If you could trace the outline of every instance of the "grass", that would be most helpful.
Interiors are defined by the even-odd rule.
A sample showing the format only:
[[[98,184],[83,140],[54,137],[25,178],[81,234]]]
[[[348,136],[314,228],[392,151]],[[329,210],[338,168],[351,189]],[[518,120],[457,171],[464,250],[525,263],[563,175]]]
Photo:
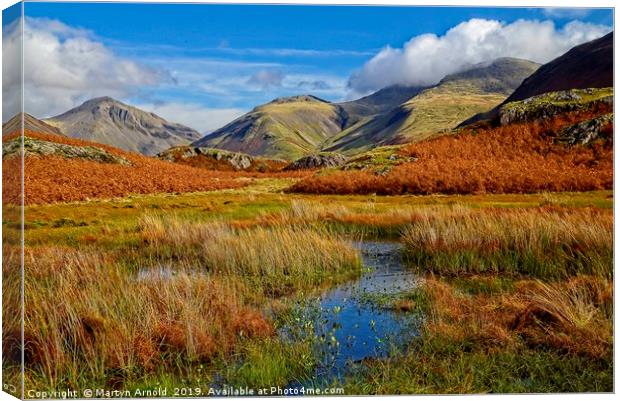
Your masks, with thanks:
[[[410,313],[422,313],[425,317],[421,336],[415,339],[404,353],[367,363],[362,372],[349,378],[345,386],[348,394],[419,394],[552,392],[608,392],[613,390],[612,284],[609,280],[588,276],[579,276],[562,283],[548,284],[539,281],[523,280],[516,282],[514,286],[489,293],[465,294],[450,282],[428,277],[423,286],[401,298],[416,306]],[[495,277],[487,277],[486,281],[494,281]]]
[[[173,388],[181,384],[204,388],[220,373],[229,384],[278,384],[311,377],[315,361],[305,341],[284,342],[274,334],[289,311],[288,305],[339,281],[360,273],[359,256],[349,247],[349,238],[405,236],[409,249],[426,254],[426,265],[418,268],[426,283],[417,291],[379,300],[388,309],[422,315],[422,336],[388,359],[364,362],[360,372],[346,381],[347,394],[358,393],[533,391],[599,391],[611,389],[611,230],[613,198],[611,192],[538,194],[421,196],[302,195],[280,193],[288,179],[257,180],[246,188],[175,195],[140,195],[123,199],[26,206],[26,328],[27,350],[26,388],[42,389],[101,387],[128,389]],[[19,298],[18,283],[18,209],[4,205],[3,308],[15,310]],[[7,356],[19,337],[19,320],[5,318],[3,343]],[[486,249],[495,245],[502,263],[490,273],[478,267],[494,260]],[[6,380],[17,379],[16,360],[4,359]],[[532,263],[526,271],[514,258],[530,248]],[[469,252],[480,265],[465,263],[460,252]],[[438,243],[428,233],[433,230],[448,242]],[[431,250],[440,245],[442,253]]]
[[[315,362],[312,352],[312,345],[309,341],[288,343],[272,339],[267,339],[248,344],[243,350],[243,358],[241,363],[235,364],[230,364],[224,374],[227,383],[234,386],[247,386],[251,388],[270,388],[274,386],[284,387],[295,380],[301,382],[312,377]]]
[[[345,242],[329,232],[287,227],[237,229],[223,222],[195,223],[181,219],[148,214],[140,216],[136,234],[138,242],[116,243],[116,249],[103,250],[97,247],[87,247],[81,250],[57,244],[27,246],[26,257],[26,320],[25,324],[27,381],[32,389],[84,388],[94,385],[131,387],[141,382],[148,387],[144,377],[156,378],[163,367],[168,374],[176,372],[177,380],[204,363],[210,366],[242,348],[252,358],[252,341],[283,348],[274,337],[274,325],[260,309],[270,299],[301,291],[310,292],[316,287],[355,275],[360,267],[358,256]],[[19,338],[19,322],[8,320],[3,341],[8,351],[18,344],[12,337]],[[60,227],[44,226],[46,230],[78,230],[82,227],[71,224]],[[277,363],[275,354],[264,363]],[[5,297],[6,302],[15,302],[15,297]],[[7,304],[7,310],[16,308],[17,304]]]
[[[407,248],[407,257],[411,265],[422,271],[429,271],[446,276],[487,273],[502,274],[516,276],[521,275],[549,279],[565,278],[578,274],[593,274],[611,278],[613,272],[613,243],[612,239],[613,215],[594,209],[584,209],[577,211],[561,208],[547,207],[524,210],[496,211],[475,211],[465,208],[456,207],[443,213],[419,214],[419,220],[413,223],[404,231],[403,240]]]
[[[259,289],[272,296],[279,296],[292,293],[297,290],[320,285],[328,281],[335,282],[340,277],[359,270],[361,266],[357,253],[344,241],[324,230],[318,230],[296,226],[242,229],[237,230],[226,224],[218,223],[195,224],[179,222],[178,219],[148,215],[142,218],[140,229],[143,240],[148,245],[145,249],[149,259],[163,261],[186,262],[215,274],[241,278],[241,280],[248,280]]]

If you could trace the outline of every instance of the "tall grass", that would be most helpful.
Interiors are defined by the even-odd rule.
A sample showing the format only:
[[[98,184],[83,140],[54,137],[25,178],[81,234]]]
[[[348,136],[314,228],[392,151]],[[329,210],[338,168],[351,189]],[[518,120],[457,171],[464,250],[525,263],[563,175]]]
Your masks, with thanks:
[[[343,239],[325,230],[318,230],[305,225],[295,226],[278,225],[270,227],[255,227],[247,229],[237,229],[225,223],[199,223],[183,222],[178,219],[153,215],[147,215],[142,218],[140,225],[140,232],[148,246],[146,250],[151,256],[160,260],[186,260],[200,269],[204,269],[212,273],[249,279],[253,285],[258,285],[267,295],[274,296],[288,294],[300,289],[309,289],[316,285],[336,280],[340,277],[350,275],[360,271],[361,263],[357,252]]]
[[[348,393],[377,394],[513,392],[572,392],[613,391],[613,337],[611,308],[613,304],[612,281],[603,278],[590,276],[580,276],[564,282],[546,283],[530,280],[516,281],[513,288],[494,293],[465,294],[448,281],[428,277],[423,284],[406,298],[413,301],[417,307],[415,313],[424,313],[420,335],[403,354],[369,363],[358,375],[350,378],[347,384]],[[493,279],[485,275],[484,280]]]
[[[36,389],[83,388],[95,385],[117,388],[143,381],[145,377],[157,377],[157,372],[177,373],[179,377],[199,364],[211,364],[236,351],[251,350],[245,343],[252,340],[267,345],[276,330],[262,309],[267,297],[275,297],[301,290],[310,291],[316,286],[360,271],[358,254],[344,241],[325,232],[316,232],[307,228],[235,229],[223,223],[196,224],[178,219],[148,215],[143,217],[138,232],[144,243],[139,250],[126,249],[122,252],[105,252],[92,248],[81,250],[58,246],[27,247],[25,266],[26,305],[25,328],[27,385]],[[7,320],[9,333],[19,333],[18,320]],[[18,359],[6,362],[17,366]],[[17,305],[3,305],[9,310]],[[129,267],[142,266],[139,271]]]
[[[489,210],[477,211],[461,208],[441,213],[428,214],[409,226],[403,233],[403,240],[406,246],[408,260],[415,268],[445,275],[454,275],[478,273],[504,273],[514,275],[525,275],[542,278],[563,278],[578,274],[595,274],[611,278],[612,273],[613,239],[612,235],[613,219],[612,214],[592,209],[571,210],[559,208],[543,208],[508,210]]]

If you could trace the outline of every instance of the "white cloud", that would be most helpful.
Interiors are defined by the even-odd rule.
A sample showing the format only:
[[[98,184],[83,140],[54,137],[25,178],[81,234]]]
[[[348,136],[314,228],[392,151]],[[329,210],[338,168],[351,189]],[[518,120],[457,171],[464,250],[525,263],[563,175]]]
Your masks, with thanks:
[[[129,96],[144,86],[153,85],[170,78],[163,73],[117,56],[103,44],[94,39],[90,32],[68,26],[59,21],[39,18],[26,18],[24,33],[24,57],[25,111],[41,118],[57,114],[77,105],[87,99],[104,95],[120,98]],[[19,58],[11,57],[3,57],[3,68],[7,68],[7,74],[3,75],[4,86],[3,95],[19,84]],[[3,54],[9,55],[19,54],[20,36],[17,24],[13,24],[5,28],[3,35]],[[20,110],[17,102],[3,103],[3,118],[5,121]]]
[[[592,9],[582,8],[576,8],[554,7],[553,7],[543,9],[543,14],[549,17],[556,18],[582,18],[587,16],[591,13]]]
[[[136,107],[152,112],[160,116],[169,121],[183,124],[196,130],[202,133],[208,133],[225,125],[246,112],[246,111],[236,108],[208,108],[198,104],[190,104],[171,102],[153,104],[153,103],[138,104]]]
[[[610,27],[575,21],[568,23],[561,29],[556,29],[552,21],[519,20],[509,24],[494,20],[472,19],[454,26],[441,37],[431,33],[415,36],[398,49],[386,47],[382,50],[349,78],[349,87],[354,91],[361,94],[394,84],[431,85],[436,83],[447,74],[453,73],[473,64],[489,61],[501,57],[515,57],[545,63],[562,54],[575,45],[600,37],[610,31]]]
[[[283,79],[285,78],[285,74],[279,70],[270,70],[264,69],[258,71],[251,76],[247,81],[248,85],[256,86],[264,90],[268,89],[272,87],[281,87]]]

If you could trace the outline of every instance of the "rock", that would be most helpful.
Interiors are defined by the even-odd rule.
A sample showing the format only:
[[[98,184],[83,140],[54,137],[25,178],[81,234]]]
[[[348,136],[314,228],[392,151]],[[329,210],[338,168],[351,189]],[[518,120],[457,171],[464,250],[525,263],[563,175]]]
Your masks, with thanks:
[[[613,123],[613,113],[609,113],[592,119],[580,122],[562,130],[558,136],[556,142],[565,144],[571,146],[580,144],[584,145],[603,137],[604,136],[603,129]]]
[[[163,160],[174,162],[181,160],[186,160],[203,155],[202,156],[212,159],[216,161],[221,161],[228,164],[235,170],[245,170],[250,168],[255,161],[255,158],[247,154],[206,147],[200,147],[182,146],[172,148],[158,154],[157,157]]]
[[[283,169],[288,171],[297,170],[314,169],[334,167],[339,167],[346,163],[347,159],[344,155],[337,153],[320,153],[318,154],[305,156],[293,162]]]
[[[132,164],[124,158],[97,147],[91,146],[76,146],[41,140],[25,136],[24,139],[24,157],[35,156],[57,156],[69,159],[75,158],[103,163],[130,165]],[[3,144],[3,159],[9,159],[13,157],[19,157],[21,153],[20,150],[21,146],[19,137]]]
[[[556,115],[574,111],[586,110],[599,105],[608,106],[613,106],[613,88],[572,90],[546,93],[523,100],[509,103],[502,106],[499,111],[499,121],[501,125],[506,125],[529,121],[533,121],[550,118]]]

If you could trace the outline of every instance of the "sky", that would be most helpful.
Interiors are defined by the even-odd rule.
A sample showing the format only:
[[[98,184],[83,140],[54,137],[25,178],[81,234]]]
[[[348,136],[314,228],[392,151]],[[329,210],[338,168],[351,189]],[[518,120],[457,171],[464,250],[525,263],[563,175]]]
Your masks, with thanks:
[[[506,56],[525,58],[544,64],[576,45],[603,35],[613,29],[612,9],[475,8],[455,7],[300,6],[82,3],[25,3],[24,63],[26,111],[42,119],[59,114],[93,97],[110,96],[205,132],[213,131],[258,105],[279,97],[300,94],[311,94],[330,101],[351,100],[393,84],[432,85],[446,75],[475,64]],[[5,55],[15,54],[19,44],[19,31],[8,10],[3,17],[3,51]],[[19,78],[16,66],[5,66],[3,96]],[[10,118],[18,109],[10,101],[3,106],[3,120]],[[17,63],[14,57],[4,56],[5,63]]]

